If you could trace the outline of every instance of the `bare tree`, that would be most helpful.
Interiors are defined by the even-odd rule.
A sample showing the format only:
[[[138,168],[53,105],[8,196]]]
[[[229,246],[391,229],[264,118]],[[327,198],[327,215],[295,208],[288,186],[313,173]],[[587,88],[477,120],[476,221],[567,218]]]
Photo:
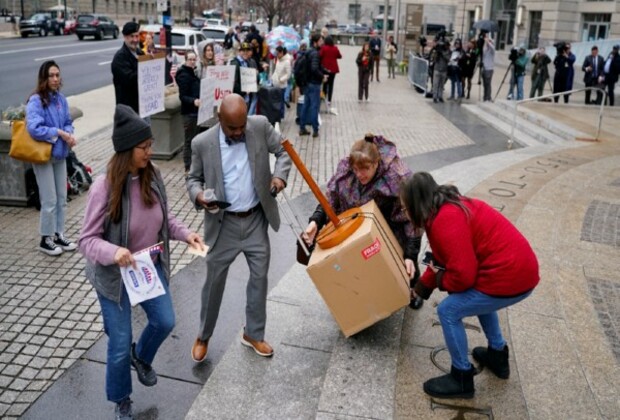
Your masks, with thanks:
[[[329,6],[329,0],[248,0],[248,6],[260,9],[267,20],[269,30],[271,30],[277,17],[277,23],[291,25],[302,25],[308,22],[316,23],[319,19],[323,17]]]
[[[278,13],[280,9],[279,4],[282,0],[252,0],[249,2],[251,6],[261,10],[267,21],[268,25],[268,30],[271,31],[273,24],[274,18]]]

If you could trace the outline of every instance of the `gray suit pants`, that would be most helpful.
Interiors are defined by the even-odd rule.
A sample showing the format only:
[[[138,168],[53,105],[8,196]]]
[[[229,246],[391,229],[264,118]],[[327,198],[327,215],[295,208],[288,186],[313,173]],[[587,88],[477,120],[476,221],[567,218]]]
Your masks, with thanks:
[[[244,218],[228,214],[225,214],[218,238],[207,256],[207,277],[202,291],[201,324],[198,337],[202,340],[207,340],[213,333],[217,320],[225,287],[229,267],[240,253],[244,254],[249,267],[250,276],[246,289],[246,320],[245,333],[254,340],[262,341],[264,337],[266,318],[266,300],[268,288],[268,280],[267,276],[270,262],[270,246],[268,232],[268,222],[262,209]]]

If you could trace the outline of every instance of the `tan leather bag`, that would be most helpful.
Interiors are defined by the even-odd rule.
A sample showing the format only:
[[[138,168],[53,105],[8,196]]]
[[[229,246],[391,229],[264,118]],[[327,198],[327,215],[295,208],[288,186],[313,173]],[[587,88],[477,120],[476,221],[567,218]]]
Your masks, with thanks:
[[[11,143],[9,152],[9,156],[17,160],[26,162],[39,164],[48,162],[51,157],[52,144],[47,142],[34,140],[30,135],[26,127],[25,120],[14,120],[11,125],[12,132]]]

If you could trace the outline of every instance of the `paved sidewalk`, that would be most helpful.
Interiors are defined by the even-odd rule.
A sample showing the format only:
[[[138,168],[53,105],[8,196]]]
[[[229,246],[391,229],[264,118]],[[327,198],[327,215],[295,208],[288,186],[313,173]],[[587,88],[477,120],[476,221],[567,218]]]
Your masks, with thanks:
[[[620,314],[618,268],[620,242],[618,140],[610,137],[602,144],[585,145],[568,143],[565,153],[554,147],[527,148],[480,158],[480,134],[489,133],[485,150],[504,151],[506,137],[461,113],[457,104],[434,105],[410,88],[404,76],[386,80],[383,66],[382,82],[370,84],[370,103],[357,103],[357,75],[353,62],[357,48],[341,47],[345,58],[340,63],[343,70],[337,77],[333,104],[339,115],[322,114],[321,138],[298,137],[293,105],[282,127],[319,184],[324,184],[334,171],[337,160],[346,155],[352,142],[370,131],[394,140],[411,168],[430,167],[441,181],[455,181],[463,190],[492,201],[499,198],[488,191],[511,187],[510,203],[498,202],[531,240],[543,264],[543,281],[531,301],[501,316],[512,343],[514,374],[507,383],[498,383],[484,373],[478,380],[481,399],[472,401],[474,406],[492,406],[497,418],[613,418],[619,413],[620,335],[616,320]],[[0,207],[0,336],[0,418],[19,418],[58,378],[74,365],[102,337],[102,326],[95,294],[83,275],[83,262],[78,254],[65,254],[54,260],[37,252],[38,214],[34,209]],[[209,382],[189,414],[197,418],[226,418],[226,410],[255,403],[276,418],[348,418],[356,414],[347,404],[332,414],[318,409],[324,376],[318,371],[301,369],[300,359],[277,356],[267,364],[253,358],[237,359],[242,347],[234,343],[216,370],[214,383]],[[429,350],[442,343],[438,329],[429,329],[435,310],[431,302],[420,312],[400,312],[402,337],[392,414],[393,418],[449,418],[456,414],[449,411],[431,411],[428,399],[421,394],[421,382],[437,372],[429,363]],[[69,98],[70,104],[81,107],[85,116],[75,124],[80,143],[76,150],[80,159],[101,173],[112,152],[110,124],[113,112],[113,93],[110,87]],[[258,388],[240,395],[224,385],[219,391],[233,406],[213,404],[213,388],[233,378],[252,386],[254,378],[243,376],[258,369],[283,387],[299,374],[304,382],[291,386],[314,386],[315,393],[280,399],[267,408],[257,397]],[[202,216],[188,205],[180,155],[168,162],[157,161],[164,175],[172,211],[191,228],[201,232]],[[319,353],[306,349],[306,358],[311,354],[328,368],[337,347],[327,340],[337,340],[340,334],[325,308],[318,304],[316,316],[323,321],[302,334],[314,345],[323,343]],[[288,353],[287,341],[297,309],[292,306],[271,319],[269,326],[277,352]],[[304,271],[295,265],[282,280],[282,288],[270,295],[270,308],[280,308],[273,299],[302,280],[305,286],[297,292],[316,293]],[[67,216],[67,236],[77,238],[87,197],[83,195],[70,201]],[[312,200],[303,179],[293,170],[289,179],[288,193],[307,208]],[[182,244],[173,246],[173,275],[179,272],[193,261]],[[581,108],[557,107],[565,117]],[[546,177],[536,173],[548,166],[556,172]],[[110,418],[112,410],[93,414],[92,418]],[[375,403],[372,398],[357,402],[367,409]],[[157,410],[141,413],[142,418],[157,418]],[[85,393],[103,395],[102,389],[83,389]],[[523,174],[530,176],[527,186],[519,188]],[[235,365],[237,377],[231,376],[230,365]],[[612,125],[606,133],[620,132]],[[455,115],[452,123],[444,115]],[[502,78],[495,76],[496,88]]]

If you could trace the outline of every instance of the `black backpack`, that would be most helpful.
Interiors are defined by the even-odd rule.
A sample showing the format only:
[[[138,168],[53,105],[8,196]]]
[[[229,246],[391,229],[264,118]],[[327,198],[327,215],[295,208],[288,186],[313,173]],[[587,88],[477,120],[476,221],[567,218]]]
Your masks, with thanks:
[[[74,151],[70,151],[66,160],[67,172],[68,190],[69,194],[77,195],[81,192],[88,190],[93,181],[92,177],[88,168],[80,161],[78,159]]]
[[[295,83],[298,87],[303,88],[307,86],[308,84],[309,63],[308,52],[299,55],[296,60],[294,66],[293,71]]]

